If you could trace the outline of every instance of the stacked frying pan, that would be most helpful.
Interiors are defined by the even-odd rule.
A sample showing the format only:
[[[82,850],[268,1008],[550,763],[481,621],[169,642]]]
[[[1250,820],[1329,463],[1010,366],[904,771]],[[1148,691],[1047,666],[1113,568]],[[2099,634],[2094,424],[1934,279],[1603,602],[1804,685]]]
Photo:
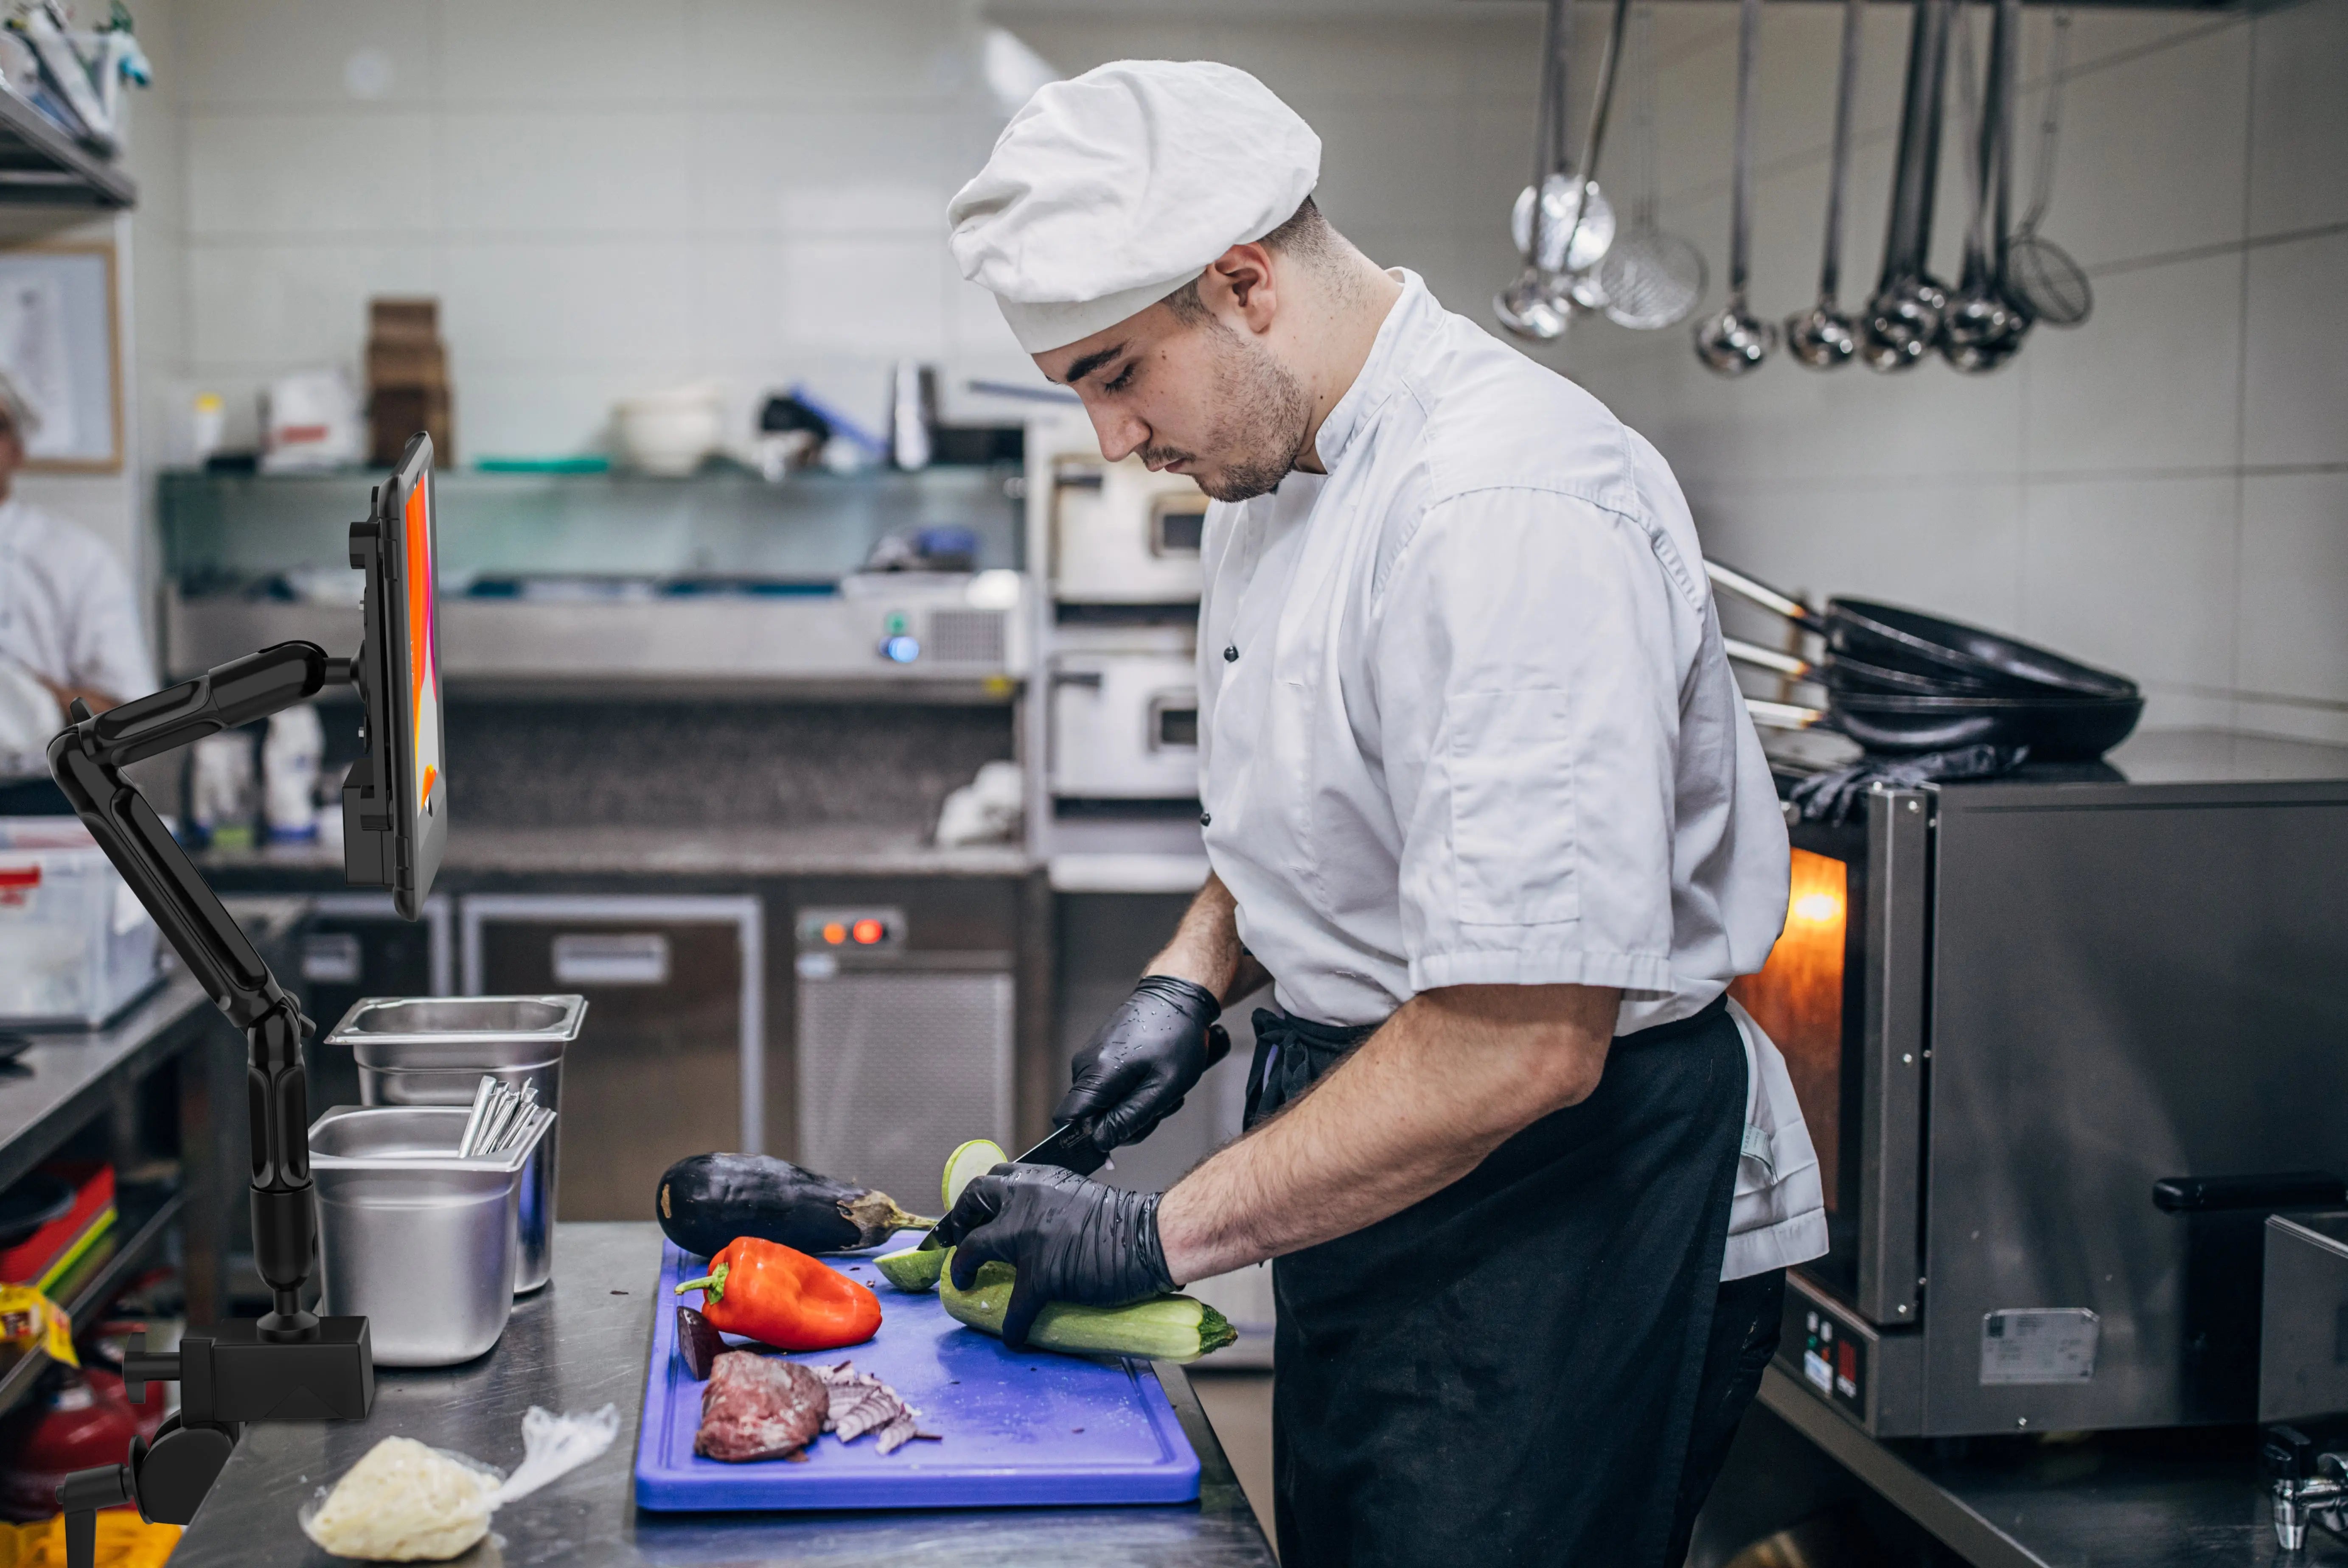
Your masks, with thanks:
[[[2136,682],[2012,638],[1900,607],[1835,598],[1822,614],[1733,569],[1706,562],[1715,588],[1735,594],[1824,639],[1827,651],[1817,661],[1726,639],[1731,659],[1818,685],[1827,693],[1824,709],[1756,700],[1748,702],[1756,723],[1771,728],[1835,730],[1871,753],[1905,755],[1944,751],[1977,744],[2027,748],[2034,759],[2089,761],[2098,758],[2130,734],[2141,715],[2144,701]]]

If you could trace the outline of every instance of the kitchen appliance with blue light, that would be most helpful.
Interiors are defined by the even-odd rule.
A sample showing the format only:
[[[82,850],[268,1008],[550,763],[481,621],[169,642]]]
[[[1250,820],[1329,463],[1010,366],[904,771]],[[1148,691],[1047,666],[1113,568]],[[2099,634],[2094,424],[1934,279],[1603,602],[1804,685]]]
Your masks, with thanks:
[[[2338,867],[2348,861],[2348,750],[2209,731],[2139,735],[2102,763],[2028,766],[1995,779],[1873,791],[1850,824],[1796,823],[1788,922],[1766,968],[1731,989],[1782,1047],[1822,1165],[1831,1249],[1792,1274],[1778,1365],[1824,1402],[1876,1437],[1939,1436],[2248,1422],[2259,1413],[2260,1227],[2271,1214],[2340,1205],[2348,1190],[2348,1128],[2334,1110],[2348,1092],[2348,903],[2338,897]]]
[[[137,1396],[149,1382],[180,1382],[182,1404],[152,1444],[133,1443],[128,1463],[75,1472],[59,1489],[70,1563],[94,1564],[96,1510],[131,1502],[149,1520],[184,1524],[194,1515],[248,1421],[362,1419],[374,1403],[374,1358],[367,1318],[312,1315],[300,1299],[318,1257],[318,1205],[310,1166],[304,1039],[314,1029],[121,768],[311,701],[329,686],[356,683],[365,711],[365,750],[345,785],[345,879],[386,889],[402,917],[419,916],[438,866],[448,819],[441,704],[431,440],[418,434],[375,496],[368,518],[349,528],[350,565],[364,572],[364,639],[355,658],[335,658],[313,642],[282,642],[96,716],[77,700],[70,725],[49,743],[50,769],[80,819],[210,997],[248,1039],[252,1225],[256,1266],[274,1302],[268,1315],[185,1336],[177,1350],[153,1354],[136,1345],[125,1358],[124,1379]]]

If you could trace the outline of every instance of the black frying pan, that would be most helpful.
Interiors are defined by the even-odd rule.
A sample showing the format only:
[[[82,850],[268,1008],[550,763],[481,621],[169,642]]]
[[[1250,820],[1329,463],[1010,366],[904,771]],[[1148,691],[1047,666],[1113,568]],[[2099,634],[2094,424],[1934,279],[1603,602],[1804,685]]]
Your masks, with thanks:
[[[1847,662],[1877,671],[1889,671],[1921,678],[1942,691],[1975,691],[2018,697],[2046,695],[2120,699],[2138,696],[2135,682],[2018,640],[1907,609],[1864,600],[1834,599],[1823,616],[1742,572],[1707,561],[1705,569],[1715,584],[1823,638],[1828,648],[1826,670]]]
[[[2017,641],[1913,612],[1859,601],[1835,600],[1825,617],[1740,573],[1706,564],[1715,583],[1828,639],[1828,656],[1818,664],[1730,641],[1730,657],[1824,686],[1826,709],[1761,701],[1748,703],[1757,723],[1778,728],[1828,728],[1844,733],[1871,753],[1915,755],[1981,743],[2026,748],[2044,760],[2095,760],[2133,732],[2145,704],[2134,683]],[[2013,671],[2024,667],[2048,674],[2094,677],[2105,689],[2088,692],[2017,679]],[[1879,641],[1866,645],[1874,661],[1852,658],[1835,644],[1837,630],[1852,630]],[[1932,660],[1915,651],[1927,626],[1952,634]]]
[[[2135,698],[2139,691],[2134,682],[2017,640],[1899,607],[1838,598],[1828,602],[1827,638],[1831,656],[1838,661],[1847,657],[1915,674],[2003,687],[2018,697],[2045,693],[2110,699]]]
[[[1747,701],[1755,721],[1765,728],[1831,730],[1845,734],[1870,753],[1904,755],[1946,751],[1979,743],[2028,748],[2034,760],[2095,761],[2131,733],[2142,713],[2142,698],[2018,698],[1964,696],[1932,697],[1829,691],[1827,709],[1769,702]]]

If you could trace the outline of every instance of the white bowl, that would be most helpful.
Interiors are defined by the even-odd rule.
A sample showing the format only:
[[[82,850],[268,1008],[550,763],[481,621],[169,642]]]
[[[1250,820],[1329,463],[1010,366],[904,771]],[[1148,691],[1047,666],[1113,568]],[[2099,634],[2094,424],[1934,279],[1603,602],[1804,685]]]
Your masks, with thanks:
[[[614,427],[622,456],[629,466],[656,476],[681,477],[690,475],[723,444],[723,406],[716,392],[695,389],[623,401],[615,408]]]

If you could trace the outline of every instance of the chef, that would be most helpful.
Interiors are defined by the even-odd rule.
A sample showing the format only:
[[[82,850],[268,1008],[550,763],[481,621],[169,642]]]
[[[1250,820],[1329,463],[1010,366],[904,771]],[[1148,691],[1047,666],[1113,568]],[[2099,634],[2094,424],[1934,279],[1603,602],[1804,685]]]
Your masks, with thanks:
[[[1018,1269],[1004,1333],[1017,1344],[1045,1301],[1117,1304],[1272,1258],[1278,1304],[1274,1420],[1277,1534],[1285,1568],[1442,1562],[1678,1567],[1699,1505],[1777,1338],[1785,1266],[1825,1250],[1818,1174],[1780,1059],[1723,993],[1767,958],[1787,901],[1788,844],[1769,774],[1726,663],[1688,507],[1661,456],[1591,397],[1445,308],[1414,273],[1378,269],[1317,211],[1318,138],[1254,77],[1215,63],[1117,62],[1037,92],[950,207],[951,247],[1047,377],[1079,394],[1107,456],[1189,475],[1210,497],[1200,635],[1202,826],[1212,875],[1144,979],[1081,1053],[1058,1114],[1111,1147],[1145,1136],[1200,1078],[1220,1007],[1271,979],[1277,1009],[1258,1010],[1246,1132],[1162,1194],[1123,1191],[1045,1166],[1003,1165],[969,1186],[945,1224],[958,1281],[992,1258]]]
[[[47,774],[46,743],[67,723],[66,705],[81,697],[95,712],[153,690],[154,682],[128,576],[113,553],[95,536],[13,496],[13,480],[26,461],[26,441],[38,427],[37,414],[5,373],[0,371],[0,815],[64,813],[69,809]]]

